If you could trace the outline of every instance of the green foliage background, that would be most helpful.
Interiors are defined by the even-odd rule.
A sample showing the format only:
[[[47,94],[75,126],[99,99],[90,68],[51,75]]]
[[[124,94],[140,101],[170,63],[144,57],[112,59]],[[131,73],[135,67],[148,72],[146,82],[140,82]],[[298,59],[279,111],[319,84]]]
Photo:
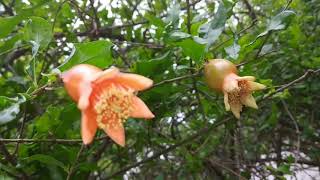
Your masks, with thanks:
[[[129,0],[105,2],[90,0],[79,1],[75,0],[32,0],[27,1],[15,0],[0,0],[0,178],[35,179],[121,179],[125,177],[131,179],[249,179],[254,177],[265,178],[273,176],[279,179],[285,179],[286,175],[296,175],[303,165],[320,168],[320,125],[319,121],[320,85],[319,77],[320,59],[320,0],[184,0],[180,1],[156,0]],[[153,79],[155,83],[154,87],[138,94],[157,116],[152,120],[129,119],[126,124],[126,147],[122,148],[109,140],[102,131],[98,131],[95,142],[86,147],[81,144],[80,133],[80,113],[64,89],[57,72],[66,70],[79,63],[93,64],[104,69],[112,65],[119,67],[123,71],[137,73]],[[253,75],[260,82],[268,86],[266,90],[255,93],[260,109],[255,111],[246,107],[239,122],[229,112],[225,112],[222,95],[208,89],[202,77],[202,68],[205,61],[214,58],[225,58],[237,64],[241,75]]]

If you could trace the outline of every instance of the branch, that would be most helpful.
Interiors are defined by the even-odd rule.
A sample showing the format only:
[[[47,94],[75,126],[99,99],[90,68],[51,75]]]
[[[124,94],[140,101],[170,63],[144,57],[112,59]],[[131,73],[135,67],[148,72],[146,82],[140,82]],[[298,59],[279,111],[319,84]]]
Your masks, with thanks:
[[[303,75],[296,79],[288,83],[283,85],[274,92],[271,93],[264,97],[263,99],[269,98],[269,97],[273,96],[273,95],[283,91],[288,88],[301,81],[305,79],[310,76],[310,75],[315,74],[320,72],[320,69],[315,70],[311,69],[308,69]]]
[[[281,162],[288,162],[286,163],[290,162],[286,159],[270,158],[266,158],[264,159],[260,159],[255,162],[263,163],[273,161],[278,162],[276,161]],[[304,164],[308,165],[315,166],[319,167],[320,166],[320,162],[316,161],[301,160],[297,160],[297,163],[300,164]]]
[[[125,167],[105,178],[107,179],[111,179],[118,175],[122,174],[131,169],[139,166],[143,164],[151,161],[155,159],[156,159],[162,155],[166,154],[174,150],[179,147],[187,144],[192,142],[196,139],[202,136],[206,135],[211,131],[227,122],[231,118],[227,118],[225,119],[220,121],[216,123],[209,127],[206,127],[201,129],[196,133],[173,145],[159,152],[148,158],[142,160],[131,165]]]
[[[11,155],[5,146],[3,142],[0,141],[0,151],[3,155],[6,161],[13,165],[14,167],[17,163],[15,157]]]
[[[53,143],[70,144],[75,144],[82,143],[82,139],[4,139],[0,138],[0,143]],[[95,140],[102,140],[108,137],[106,136],[101,137],[95,138]]]
[[[3,155],[6,161],[10,163],[12,166],[16,166],[17,165],[17,161],[16,157],[12,156],[7,149],[4,143],[0,141],[0,151]],[[21,173],[19,173],[20,179],[28,179],[28,177],[26,173],[21,169],[19,169],[17,170]]]
[[[5,10],[4,13],[6,13],[11,16],[15,16],[14,15],[13,11],[11,7],[7,5],[1,0],[0,3],[1,4],[2,4]]]
[[[131,27],[135,26],[149,23],[149,21],[147,20],[141,20],[143,21],[119,25],[108,26],[96,29],[96,31],[89,30],[82,32],[76,32],[76,35],[79,36],[92,36],[107,37],[111,39],[125,40],[125,37],[122,35],[114,35],[112,34],[113,30],[121,29],[124,28]],[[55,38],[59,38],[64,37],[64,34],[62,33],[57,33],[53,36],[55,36]],[[197,0],[189,4],[189,6],[193,6],[200,2],[202,0]],[[164,15],[162,15],[161,18],[165,17],[168,15],[166,14]],[[182,10],[186,10],[187,8],[188,7],[183,7]]]
[[[253,20],[255,21],[251,21],[253,22],[247,27],[241,30],[237,33],[235,34],[238,36],[239,36],[244,32],[245,32],[253,27],[257,22],[257,20]],[[213,49],[217,49],[223,45],[228,42],[232,39],[234,38],[230,37],[229,38],[215,46]]]
[[[243,0],[244,3],[249,12],[249,15],[250,17],[253,21],[257,19],[257,16],[254,10],[251,5],[248,1],[249,0]]]
[[[178,81],[185,79],[196,77],[201,75],[203,73],[198,73],[200,72],[192,74],[191,74],[178,77],[170,79],[167,79],[162,81],[155,84],[150,88],[152,88],[163,85],[164,84],[173,82]]]
[[[161,49],[165,47],[164,45],[151,43],[143,43],[137,42],[123,41],[115,40],[112,42],[118,45],[125,44],[126,44],[134,46],[144,46],[151,49]]]
[[[67,180],[70,180],[74,172],[75,167],[80,158],[81,154],[83,151],[85,147],[85,146],[83,143],[82,145],[73,164],[72,165],[69,169],[68,175],[67,176]]]
[[[297,143],[296,148],[297,152],[295,153],[294,153],[296,157],[295,158],[295,163],[297,163],[297,160],[299,156],[300,152],[300,133],[298,124],[292,113],[290,111],[286,102],[282,99],[281,102],[284,107],[285,110],[288,115],[293,122],[296,130],[297,138]]]

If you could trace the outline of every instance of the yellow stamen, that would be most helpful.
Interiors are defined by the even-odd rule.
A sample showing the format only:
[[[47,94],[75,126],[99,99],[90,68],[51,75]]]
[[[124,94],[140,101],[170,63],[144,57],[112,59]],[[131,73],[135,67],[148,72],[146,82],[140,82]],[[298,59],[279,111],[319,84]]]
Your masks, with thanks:
[[[97,114],[97,122],[98,126],[102,129],[109,128],[117,128],[121,126],[126,120],[130,115],[133,109],[132,107],[133,103],[133,93],[123,88],[114,86],[115,85],[111,85],[110,87],[103,90],[102,91],[96,98],[97,98],[94,108]]]

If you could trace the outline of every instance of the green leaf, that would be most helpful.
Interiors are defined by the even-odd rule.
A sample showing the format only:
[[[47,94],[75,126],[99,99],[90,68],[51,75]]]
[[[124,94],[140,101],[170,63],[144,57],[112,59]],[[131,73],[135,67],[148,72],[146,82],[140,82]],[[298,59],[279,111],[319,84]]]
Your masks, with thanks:
[[[178,31],[174,32],[170,34],[170,39],[175,40],[185,39],[191,37],[191,35],[190,34]]]
[[[41,154],[37,154],[32,156],[31,156],[25,159],[26,160],[29,162],[34,161],[38,161],[45,164],[49,165],[53,165],[61,167],[61,168],[67,172],[68,171],[65,165],[64,164],[53,157],[48,155]]]
[[[165,25],[165,24],[162,20],[162,19],[155,16],[149,13],[147,13],[143,16],[149,21],[149,23],[154,25],[158,27],[164,27]]]
[[[185,55],[190,57],[194,60],[196,60],[196,61],[201,59],[203,55],[205,48],[205,46],[201,44],[196,43],[194,40],[189,38],[190,39],[186,39],[180,42],[175,43],[182,48],[183,52]]]
[[[230,46],[225,48],[226,53],[233,59],[237,59],[239,55],[240,47],[240,45],[236,42],[238,41],[234,41],[234,43]]]
[[[53,36],[51,25],[49,22],[44,19],[40,17],[30,17],[26,24],[24,28],[24,39],[32,45],[32,54],[33,54],[31,63],[30,64],[26,69],[27,72],[33,81],[34,85],[37,86],[36,69],[36,62],[35,58],[38,53],[39,50],[44,48],[48,46],[49,42],[50,43]]]
[[[13,98],[9,98],[4,96],[0,96],[0,124],[4,124],[14,120],[20,111],[20,104],[24,102],[25,102],[26,99],[22,96]]]
[[[53,36],[51,25],[48,21],[40,17],[30,17],[28,21],[25,26],[24,31],[24,39],[32,44],[33,48],[32,47],[33,56],[35,56],[35,55],[39,49],[43,49],[44,48],[50,43]]]
[[[165,20],[163,20],[167,23],[171,23],[170,22],[174,24],[177,22],[178,22],[179,18],[180,10],[181,12],[180,4],[178,3],[174,3],[170,6],[172,7],[168,10],[168,14]]]
[[[168,68],[172,63],[169,58],[170,51],[169,51],[162,56],[158,58],[153,59],[146,61],[138,61],[136,64],[136,72],[143,75],[150,76],[154,76],[164,72],[166,70],[168,70]]]
[[[268,53],[272,50],[273,45],[271,44],[265,44],[262,48],[260,54],[260,55],[264,55]]]
[[[282,172],[284,174],[291,174],[290,167],[290,165],[288,164],[284,164],[280,165],[280,167],[278,169],[278,171]]]
[[[9,17],[0,17],[0,39],[5,37],[10,33],[11,33],[16,26],[17,24],[21,22],[22,18],[21,16],[11,16]]]
[[[268,25],[266,30],[260,34],[259,34],[257,38],[264,36],[269,32],[273,30],[280,30],[285,28],[286,24],[285,25],[286,20],[296,14],[294,13],[296,12],[289,10],[285,10],[276,15],[277,16],[272,17]]]
[[[198,31],[200,35],[201,34],[204,34],[202,43],[203,42],[205,42],[207,45],[206,49],[208,50],[208,49],[218,38],[221,34],[223,30],[228,16],[227,15],[227,10],[224,5],[223,3],[220,3],[217,11],[215,15],[214,14],[214,19],[205,24],[201,25]]]
[[[42,133],[47,133],[53,129],[55,128],[52,128],[59,124],[59,118],[60,114],[63,109],[62,107],[57,107],[49,106],[44,114],[40,116],[35,119],[35,126],[37,130],[37,132]]]
[[[204,19],[205,19],[208,14],[209,13],[205,12],[201,14],[199,14],[192,19],[191,23],[196,23]]]
[[[58,67],[61,71],[63,71],[67,70],[73,66],[79,64],[89,64],[97,66],[101,68],[104,68],[112,64],[111,50],[111,46],[113,45],[110,41],[104,40],[100,40],[98,41],[89,42],[83,43],[76,43],[74,46],[73,50],[70,55],[67,59],[65,63]]]

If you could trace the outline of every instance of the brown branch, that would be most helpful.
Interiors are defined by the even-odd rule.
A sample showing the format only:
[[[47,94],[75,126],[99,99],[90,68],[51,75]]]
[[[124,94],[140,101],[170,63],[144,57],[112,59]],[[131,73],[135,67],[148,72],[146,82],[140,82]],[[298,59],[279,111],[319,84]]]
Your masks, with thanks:
[[[123,44],[127,44],[133,46],[142,46],[152,49],[161,49],[165,47],[164,45],[151,43],[144,43],[138,42],[124,41],[114,40],[113,43],[119,45]]]
[[[239,67],[242,66],[251,62],[252,62],[258,58],[260,53],[261,53],[263,47],[270,37],[271,36],[271,32],[268,32],[266,36],[265,37],[265,38],[260,46],[253,59],[254,60],[245,61],[243,61],[235,66]]]
[[[67,176],[67,180],[70,180],[74,172],[75,167],[80,158],[81,155],[85,147],[85,146],[83,143],[82,145],[73,164],[72,165],[69,169],[68,175]]]
[[[204,135],[207,135],[207,133],[222,125],[228,121],[229,121],[230,118],[226,118],[226,119],[220,121],[216,123],[209,127],[206,127],[201,129],[196,133],[169,147],[159,152],[148,158],[142,160],[131,165],[125,167],[105,178],[107,179],[111,179],[118,175],[120,175],[131,169],[139,166],[143,164],[151,161],[156,159],[162,155],[169,153],[169,152],[174,150],[179,147],[187,144],[192,142],[196,139]]]
[[[281,92],[297,83],[305,79],[310,76],[310,75],[315,74],[320,72],[320,69],[315,70],[311,69],[308,69],[303,75],[296,79],[288,83],[283,85],[275,91],[271,93],[264,97],[264,99],[268,98],[280,92]]]
[[[284,162],[288,163],[289,161],[286,159],[270,158],[266,158],[264,159],[258,159],[256,162],[262,163],[274,161],[277,162],[277,161],[280,162]],[[312,161],[306,160],[300,159],[302,160],[297,160],[297,163],[300,164],[304,164],[308,165],[315,166],[319,167],[320,166],[320,162],[318,161]]]
[[[17,137],[19,139],[21,139],[22,138],[25,126],[27,112],[26,114],[26,104],[24,104],[23,111],[23,116],[21,124],[19,131],[19,133]],[[16,154],[17,153],[19,149],[19,144],[21,143],[17,142],[15,150],[13,154]]]
[[[3,0],[0,1],[0,2],[3,6],[5,10],[4,13],[6,13],[11,16],[14,16],[13,10],[11,5],[11,7],[5,4]]]
[[[248,1],[249,0],[243,0],[244,3],[249,12],[249,15],[252,20],[256,20],[257,18],[257,16],[254,10],[251,5]]]
[[[251,21],[253,22],[247,27],[241,30],[237,33],[235,34],[238,36],[239,36],[244,32],[245,32],[250,29],[256,24],[257,20],[253,20],[255,21]],[[230,37],[228,38],[224,41],[215,46],[213,49],[217,49],[223,45],[228,42],[232,39],[234,38]]]
[[[201,75],[201,73],[193,73],[195,74],[191,74],[178,77],[170,79],[167,79],[162,81],[155,84],[150,88],[152,88],[163,85],[163,84],[179,81],[185,79],[196,77]]]
[[[94,19],[92,21],[92,25],[93,31],[95,31],[99,29],[100,29],[100,23],[98,15],[97,10],[94,6],[94,0],[90,0],[90,5],[92,9],[94,15]]]
[[[220,162],[215,162],[214,160],[210,159],[207,161],[211,162],[211,163],[216,165],[217,166],[221,167],[221,168],[226,170],[237,176],[240,180],[244,180],[247,179],[242,176],[241,175],[241,174],[234,171],[230,168],[226,166],[222,165],[224,164]]]
[[[0,138],[0,143],[18,143],[16,142],[23,143],[54,143],[69,144],[73,144],[82,143],[82,139],[26,139],[4,139]],[[108,137],[106,136],[101,137],[95,138],[95,140],[102,140]]]
[[[105,151],[106,148],[110,146],[111,140],[109,139],[104,139],[102,144],[99,147],[95,153],[90,157],[89,162],[94,163],[95,163],[100,159],[102,155]],[[96,179],[93,172],[89,172],[88,175],[87,179],[89,180],[93,180]]]
[[[297,143],[296,148],[297,152],[295,153],[294,153],[296,157],[295,158],[295,163],[297,163],[297,159],[299,158],[300,150],[300,133],[298,124],[292,113],[290,111],[286,102],[282,99],[281,102],[284,107],[285,110],[288,115],[293,122],[293,124],[294,124],[297,136]]]
[[[0,153],[2,153],[6,161],[10,163],[11,165],[15,166],[17,165],[17,161],[16,157],[11,155],[10,153],[7,149],[4,143],[0,141]],[[28,179],[28,177],[26,173],[21,169],[18,169],[19,173],[20,172],[18,176],[19,176],[20,179]]]
[[[3,155],[6,161],[7,161],[11,164],[15,166],[17,164],[16,159],[15,157],[10,154],[3,142],[0,141],[0,151]]]

